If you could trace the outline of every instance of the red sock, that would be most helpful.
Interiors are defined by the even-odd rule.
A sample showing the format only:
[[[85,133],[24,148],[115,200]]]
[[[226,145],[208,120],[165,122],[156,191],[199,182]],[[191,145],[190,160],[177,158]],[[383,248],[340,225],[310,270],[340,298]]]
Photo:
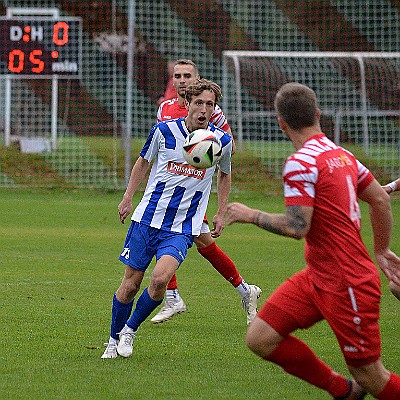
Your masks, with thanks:
[[[213,241],[213,243],[203,248],[198,248],[198,252],[211,263],[216,270],[229,282],[236,288],[243,280],[236,267],[233,261],[229,257],[226,253],[224,253]]]
[[[178,288],[177,279],[176,280],[176,275],[175,273],[169,282],[167,286],[167,290],[174,290]]]
[[[382,392],[377,395],[377,399],[386,400],[396,400],[400,399],[400,376],[397,375],[392,372],[390,378],[388,382],[382,391]]]
[[[289,336],[283,340],[273,352],[268,356],[265,359],[274,363],[283,368],[286,372],[303,380],[319,388],[324,390],[334,397],[346,396],[349,389],[349,385],[347,379],[333,371],[330,367],[320,360],[310,348],[305,343],[293,336]]]

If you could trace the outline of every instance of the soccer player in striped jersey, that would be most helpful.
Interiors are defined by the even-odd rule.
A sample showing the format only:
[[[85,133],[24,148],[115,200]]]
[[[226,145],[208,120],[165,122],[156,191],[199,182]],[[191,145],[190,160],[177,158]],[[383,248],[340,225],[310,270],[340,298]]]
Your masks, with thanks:
[[[362,399],[369,393],[378,399],[391,400],[400,400],[400,376],[386,369],[381,360],[381,342],[379,326],[379,312],[381,292],[379,273],[361,238],[360,231],[360,213],[358,197],[369,204],[374,240],[374,250],[377,263],[388,279],[396,284],[400,284],[400,258],[390,250],[392,226],[392,216],[389,197],[366,167],[359,162],[351,153],[336,145],[321,132],[320,114],[315,93],[307,86],[297,83],[289,83],[282,86],[275,97],[275,108],[280,128],[294,145],[296,152],[286,160],[283,173],[286,214],[273,214],[253,209],[239,203],[228,204],[227,223],[251,223],[270,232],[297,239],[305,238],[305,250],[306,268],[295,274],[280,286],[267,300],[248,329],[246,340],[248,347],[261,358],[279,365],[287,372],[327,392],[335,399]],[[317,356],[307,344],[291,334],[298,329],[307,329],[325,318],[335,335],[353,380],[347,379],[334,371]]]
[[[118,209],[120,220],[122,224],[132,211],[132,198],[144,178],[152,160],[156,160],[156,170],[131,218],[131,222],[119,260],[125,264],[125,273],[120,286],[113,297],[110,337],[103,355],[103,359],[115,358],[119,355],[127,358],[132,354],[135,335],[140,325],[162,302],[167,285],[176,270],[184,260],[194,240],[200,233],[211,189],[212,179],[216,166],[203,170],[195,168],[186,163],[182,151],[183,142],[189,133],[201,128],[213,131],[221,141],[223,148],[222,156],[218,164],[217,192],[218,196],[218,209],[213,221],[213,235],[218,238],[224,227],[224,220],[231,182],[231,159],[232,137],[209,122],[212,113],[221,96],[221,89],[216,83],[204,79],[198,81],[186,89],[187,117],[159,123],[153,127],[132,170],[128,185]],[[152,272],[149,284],[138,297],[134,311],[132,312],[134,298],[138,292],[145,273],[153,257],[156,257],[156,264]]]
[[[221,249],[217,245],[211,235],[206,216],[199,236],[195,238],[195,244],[199,253],[210,262],[217,271],[229,282],[236,288],[242,298],[242,307],[247,313],[247,323],[249,324],[256,315],[257,307],[257,300],[262,290],[257,285],[250,285],[243,279],[231,258]],[[170,100],[164,101],[159,107],[156,119],[160,122],[182,117],[186,117],[188,111],[185,105],[185,92],[187,86],[199,79],[198,69],[192,60],[180,59],[175,62],[172,75],[174,84],[178,97]],[[181,297],[179,291],[175,273],[167,287],[165,304],[161,309],[151,320],[154,323],[159,323],[167,320],[182,312],[186,311],[186,305]],[[209,121],[232,136],[230,127],[220,107],[216,104],[215,108]],[[153,165],[149,180],[150,182],[157,165]]]

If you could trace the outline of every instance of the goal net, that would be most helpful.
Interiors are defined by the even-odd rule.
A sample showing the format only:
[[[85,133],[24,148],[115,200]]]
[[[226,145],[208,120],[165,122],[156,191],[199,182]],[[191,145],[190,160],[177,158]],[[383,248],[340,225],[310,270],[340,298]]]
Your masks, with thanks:
[[[166,95],[171,76],[170,63],[178,59],[191,59],[196,63],[200,75],[221,85],[225,105],[221,104],[241,150],[233,157],[232,180],[233,190],[248,191],[281,190],[280,173],[283,159],[294,150],[278,130],[271,102],[278,87],[291,79],[307,83],[317,91],[324,114],[324,130],[335,140],[355,148],[375,173],[384,165],[380,179],[382,183],[399,176],[398,131],[399,78],[398,53],[400,49],[400,1],[368,0],[368,7],[351,0],[314,1],[216,0],[137,0],[65,1],[47,0],[0,0],[0,187],[63,187],[125,189],[132,167],[149,132],[156,121],[157,108]],[[359,54],[343,54],[338,51],[364,52]],[[269,177],[260,184],[259,175]]]
[[[264,164],[278,175],[281,171],[282,161],[293,149],[280,131],[276,122],[273,104],[275,93],[284,83],[295,81],[308,85],[316,92],[322,113],[321,121],[323,130],[332,140],[354,152],[360,159],[369,165],[378,163],[383,173],[393,176],[399,175],[400,142],[400,53],[302,52],[280,52],[224,51],[223,56],[223,77],[224,97],[223,109],[229,120],[236,137],[236,143],[239,151],[248,152],[261,159]]]

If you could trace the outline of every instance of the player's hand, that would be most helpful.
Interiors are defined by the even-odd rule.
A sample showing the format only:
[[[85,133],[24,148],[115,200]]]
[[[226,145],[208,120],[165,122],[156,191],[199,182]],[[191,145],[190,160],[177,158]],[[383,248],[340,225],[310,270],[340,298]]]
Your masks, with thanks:
[[[392,188],[388,185],[382,186],[382,188],[389,194],[393,192]]]
[[[228,204],[227,209],[227,214],[226,221],[228,225],[230,225],[236,222],[243,223],[252,223],[254,220],[254,216],[255,210],[252,209],[244,205],[245,204],[235,202]]]
[[[230,154],[234,155],[236,152],[236,148],[237,150],[235,141],[232,135],[232,153]]]
[[[125,219],[129,216],[132,211],[132,200],[123,198],[118,207],[119,218],[122,224],[124,224]]]
[[[400,286],[395,284],[393,281],[390,281],[389,284],[389,288],[392,294],[399,300],[400,300]]]
[[[393,252],[389,249],[383,249],[385,250],[375,252],[375,256],[377,261],[378,266],[379,266],[388,279],[390,281],[394,284],[400,286],[400,258]]]
[[[400,190],[400,178],[397,179],[381,187],[386,191],[386,192],[390,194],[391,193]]]
[[[220,236],[224,227],[224,217],[218,214],[216,214],[213,219],[213,228],[214,228],[211,232],[211,236],[214,238],[216,238]]]

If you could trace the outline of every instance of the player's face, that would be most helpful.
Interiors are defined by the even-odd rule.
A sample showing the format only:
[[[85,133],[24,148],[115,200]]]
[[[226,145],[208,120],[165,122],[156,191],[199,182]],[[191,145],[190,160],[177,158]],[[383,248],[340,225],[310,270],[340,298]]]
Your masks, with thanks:
[[[188,115],[185,121],[187,128],[191,131],[198,129],[207,129],[208,123],[215,108],[215,95],[212,91],[204,90],[201,94],[197,96],[193,96],[190,104],[185,100],[185,104],[188,109]]]
[[[186,87],[195,81],[199,77],[197,73],[195,68],[191,65],[175,65],[173,75],[173,84],[177,92],[180,97],[184,98],[185,94]]]

